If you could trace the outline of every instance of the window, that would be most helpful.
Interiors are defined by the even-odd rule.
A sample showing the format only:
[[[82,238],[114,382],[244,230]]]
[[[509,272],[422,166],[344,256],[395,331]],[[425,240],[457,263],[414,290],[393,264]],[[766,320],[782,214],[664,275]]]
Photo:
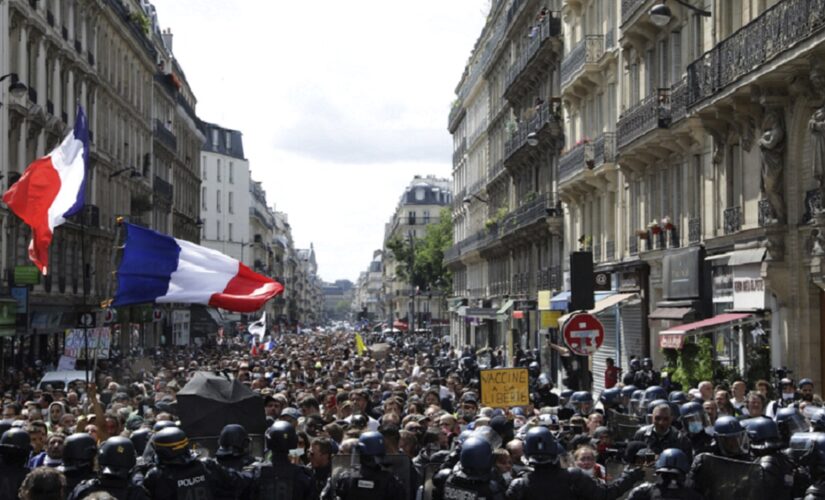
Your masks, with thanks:
[[[202,156],[202,178],[203,180],[207,180],[208,176],[207,174],[208,170],[208,164],[206,156]]]
[[[668,39],[659,40],[659,46],[658,63],[657,67],[659,75],[658,78],[658,84],[659,88],[670,88],[670,67],[668,63]]]
[[[650,49],[645,52],[645,67],[646,85],[644,97],[651,95],[655,91],[656,87],[655,74],[656,76],[655,67],[654,51]]]
[[[415,225],[416,223],[416,215],[415,211],[411,211],[409,212],[408,213],[408,225]]]
[[[423,188],[417,188],[415,191],[415,197],[416,201],[423,201],[425,197],[425,193]]]
[[[679,82],[681,80],[683,71],[682,66],[681,39],[681,32],[677,31],[671,33],[671,41],[670,45],[671,59],[671,81],[675,83]]]
[[[423,210],[423,224],[425,224],[426,225],[430,223],[430,212],[425,210],[424,212]]]
[[[217,129],[213,129],[212,132],[212,146],[215,148],[219,147],[218,146],[218,140],[219,138]]]
[[[225,145],[227,150],[231,150],[232,146],[232,136],[230,131],[226,131],[225,134]]]
[[[207,209],[207,189],[206,187],[202,187],[201,196],[201,205],[203,210],[206,211]]]
[[[234,163],[230,161],[229,164],[229,170],[228,172],[229,178],[228,180],[230,184],[234,184]]]
[[[234,214],[234,193],[230,191],[229,193],[228,191],[228,210],[230,214]]]
[[[233,241],[233,225],[232,223],[228,223],[228,239],[230,242]]]
[[[218,219],[218,221],[216,221],[216,240],[220,240],[221,238],[221,223]]]
[[[221,214],[221,190],[217,190],[216,199],[216,211]]]
[[[220,159],[217,159],[216,176],[216,180],[219,182],[221,182],[221,163]]]
[[[691,18],[691,35],[692,39],[690,59],[695,60],[701,56],[703,51],[703,24],[702,17],[697,14],[693,14]]]

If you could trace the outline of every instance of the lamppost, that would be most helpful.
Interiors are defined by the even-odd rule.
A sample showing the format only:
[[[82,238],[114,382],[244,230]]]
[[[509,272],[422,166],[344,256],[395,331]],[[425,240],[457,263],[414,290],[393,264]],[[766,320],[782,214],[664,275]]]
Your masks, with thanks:
[[[657,27],[663,27],[667,25],[672,18],[672,13],[665,0],[661,0],[660,4],[655,5],[650,9],[649,14],[651,20]],[[691,10],[704,17],[711,17],[712,13],[699,8],[683,0],[672,0],[677,3]]]

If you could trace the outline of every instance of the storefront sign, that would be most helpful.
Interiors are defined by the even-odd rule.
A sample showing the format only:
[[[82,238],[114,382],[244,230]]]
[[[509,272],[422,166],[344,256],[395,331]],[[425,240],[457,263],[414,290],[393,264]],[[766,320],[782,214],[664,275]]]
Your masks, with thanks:
[[[64,355],[77,359],[86,359],[86,347],[84,340],[88,337],[88,349],[90,358],[95,358],[95,349],[97,359],[108,359],[111,342],[111,332],[109,327],[102,327],[101,328],[79,329],[71,329],[66,331]]]
[[[733,306],[735,310],[760,310],[765,308],[766,298],[765,284],[761,274],[761,264],[750,264],[746,265],[733,266]]]
[[[506,369],[480,370],[481,392],[481,405],[487,407],[498,408],[529,405],[529,376],[526,368],[512,368]]]
[[[700,294],[700,276],[701,248],[696,247],[668,254],[663,259],[663,295],[666,300],[687,299],[698,298]]]
[[[542,311],[540,318],[540,328],[545,329],[551,328],[555,329],[559,328],[558,320],[562,315],[561,311]]]
[[[547,290],[538,291],[537,297],[538,307],[539,311],[548,311],[552,309],[551,303],[552,295],[551,291]]]
[[[685,339],[685,334],[659,334],[660,348],[665,349],[682,349]]]
[[[35,285],[40,283],[40,273],[37,267],[33,265],[14,266],[14,281],[16,285]]]

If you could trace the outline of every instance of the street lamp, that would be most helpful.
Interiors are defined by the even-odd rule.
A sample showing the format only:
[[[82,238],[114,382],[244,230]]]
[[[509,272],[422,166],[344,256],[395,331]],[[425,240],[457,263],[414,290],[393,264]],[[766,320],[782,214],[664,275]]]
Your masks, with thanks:
[[[125,167],[121,169],[114,172],[109,175],[109,179],[119,176],[127,171],[131,171],[129,178],[137,178],[142,177],[142,174],[133,167]]]
[[[534,147],[538,145],[539,143],[538,137],[536,132],[534,131],[535,132],[530,132],[527,136],[527,137],[526,141],[529,146]]]
[[[8,78],[11,78],[12,82],[8,89],[10,93],[15,99],[20,98],[24,96],[27,90],[27,86],[24,84],[18,81],[18,75],[15,73],[9,73],[0,77],[0,82]]]
[[[463,205],[465,209],[469,209],[470,206],[473,198],[474,198],[482,203],[487,204],[489,201],[489,199],[485,199],[481,197],[476,194],[472,194],[467,196],[463,199]]]
[[[652,23],[659,27],[664,27],[669,23],[672,17],[671,9],[666,4],[666,0],[661,0],[661,3],[653,6],[649,13]],[[705,17],[710,17],[712,13],[699,8],[691,4],[684,0],[673,0],[677,3]]]

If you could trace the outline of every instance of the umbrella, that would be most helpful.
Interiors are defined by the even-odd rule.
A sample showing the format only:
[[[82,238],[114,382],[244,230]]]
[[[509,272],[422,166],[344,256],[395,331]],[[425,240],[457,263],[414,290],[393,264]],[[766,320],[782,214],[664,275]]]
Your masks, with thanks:
[[[178,413],[183,429],[189,437],[197,437],[218,436],[225,425],[232,424],[240,424],[251,434],[263,434],[266,429],[266,424],[263,399],[243,384],[225,374],[201,371],[196,373],[177,395]]]

